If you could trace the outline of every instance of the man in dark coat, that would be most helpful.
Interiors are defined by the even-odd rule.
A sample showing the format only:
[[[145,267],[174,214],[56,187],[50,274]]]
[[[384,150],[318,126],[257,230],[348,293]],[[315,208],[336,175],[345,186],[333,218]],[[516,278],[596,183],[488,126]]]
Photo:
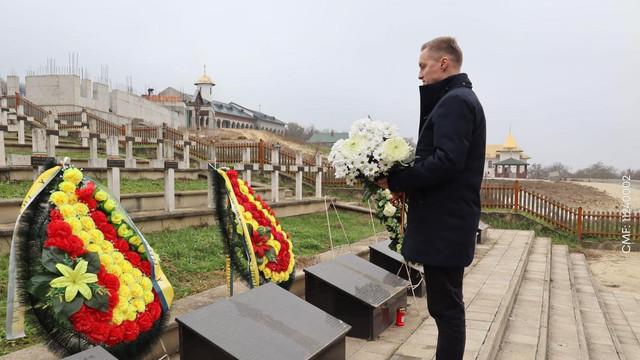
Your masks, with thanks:
[[[486,123],[483,109],[466,74],[460,72],[462,61],[462,53],[455,39],[450,37],[440,37],[423,44],[419,62],[419,78],[424,83],[420,88],[421,109],[419,135],[416,150],[416,160],[413,167],[391,174],[377,183],[383,187],[387,187],[393,192],[405,192],[409,201],[407,224],[401,251],[406,260],[424,264],[428,308],[438,327],[437,359],[462,359],[465,345],[465,317],[462,289],[464,268],[472,262],[481,205],[479,192],[483,175],[486,137]]]

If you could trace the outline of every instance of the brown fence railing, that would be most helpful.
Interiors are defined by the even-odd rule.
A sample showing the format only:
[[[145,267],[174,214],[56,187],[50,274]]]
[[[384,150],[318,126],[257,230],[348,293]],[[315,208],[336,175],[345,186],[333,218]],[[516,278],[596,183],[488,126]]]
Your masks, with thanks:
[[[522,211],[540,218],[549,223],[575,233],[579,240],[583,235],[599,237],[614,237],[621,238],[625,235],[631,238],[640,239],[640,213],[623,214],[619,212],[595,212],[583,211],[582,207],[574,209],[532,191],[522,188],[517,180],[513,186],[481,186],[481,199],[483,207],[514,209],[514,213]]]
[[[23,105],[24,115],[28,116],[33,117],[36,122],[43,126],[47,126],[46,122],[46,118],[50,113],[50,112],[34,104],[17,93],[7,97],[7,105],[8,107],[17,109],[19,105]]]
[[[59,129],[76,130],[80,130],[82,127],[82,111],[77,111],[79,112],[74,112],[60,113],[57,115],[59,120],[66,122],[59,124]]]
[[[123,127],[119,125],[109,121],[97,116],[87,112],[87,118],[92,119],[96,121],[96,132],[101,134],[105,134],[108,136],[117,136],[124,135]]]

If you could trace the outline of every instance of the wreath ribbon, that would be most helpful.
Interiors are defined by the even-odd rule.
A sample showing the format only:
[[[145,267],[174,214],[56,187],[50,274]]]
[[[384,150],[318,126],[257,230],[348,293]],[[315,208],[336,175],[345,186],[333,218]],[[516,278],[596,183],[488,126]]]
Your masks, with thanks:
[[[32,185],[24,199],[21,205],[17,221],[14,227],[10,251],[9,279],[8,286],[7,302],[6,325],[6,338],[9,340],[25,337],[24,326],[24,317],[25,311],[24,307],[20,302],[17,295],[16,277],[17,271],[16,272],[17,263],[16,244],[20,241],[19,236],[18,226],[23,215],[26,209],[33,205],[33,200],[39,195],[61,170],[63,166],[54,166],[41,174]]]

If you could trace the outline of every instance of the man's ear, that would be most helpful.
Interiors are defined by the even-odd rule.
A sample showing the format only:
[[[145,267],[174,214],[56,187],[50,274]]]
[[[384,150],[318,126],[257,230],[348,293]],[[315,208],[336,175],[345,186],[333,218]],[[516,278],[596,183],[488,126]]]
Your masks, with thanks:
[[[442,57],[440,61],[440,69],[445,72],[450,64],[448,57]]]

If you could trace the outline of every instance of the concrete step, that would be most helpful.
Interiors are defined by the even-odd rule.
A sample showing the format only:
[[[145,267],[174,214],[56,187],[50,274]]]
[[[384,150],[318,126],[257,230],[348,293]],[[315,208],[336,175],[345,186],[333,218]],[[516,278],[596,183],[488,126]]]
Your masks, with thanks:
[[[546,359],[546,344],[549,315],[549,291],[551,259],[551,238],[534,238],[527,265],[524,273],[524,277],[517,292],[515,302],[507,323],[496,359],[500,360],[527,359]]]
[[[633,295],[619,292],[602,292],[601,295],[608,318],[619,341],[621,346],[622,353],[627,360],[635,360],[640,359],[640,343],[639,339],[640,331],[640,314],[638,311],[640,308],[640,303]]]
[[[534,235],[533,231],[499,230],[493,230],[489,235],[496,239],[492,247],[484,256],[466,275],[464,281],[463,295],[466,305],[466,317],[467,337],[465,351],[465,359],[495,359],[506,326],[515,301],[517,291],[522,281]],[[433,319],[429,317],[395,352],[391,359],[411,359],[415,358],[428,359],[434,359],[437,339],[437,328]]]
[[[571,266],[571,271],[577,299],[577,307],[582,322],[588,355],[589,359],[626,359],[622,351],[620,344],[610,323],[598,291],[593,279],[584,254],[578,253],[573,253],[569,255]]]
[[[572,285],[572,276],[570,266],[568,247],[561,245],[553,245],[552,250],[550,300],[548,328],[547,355],[548,359],[588,359],[585,337],[579,310],[575,289]]]

